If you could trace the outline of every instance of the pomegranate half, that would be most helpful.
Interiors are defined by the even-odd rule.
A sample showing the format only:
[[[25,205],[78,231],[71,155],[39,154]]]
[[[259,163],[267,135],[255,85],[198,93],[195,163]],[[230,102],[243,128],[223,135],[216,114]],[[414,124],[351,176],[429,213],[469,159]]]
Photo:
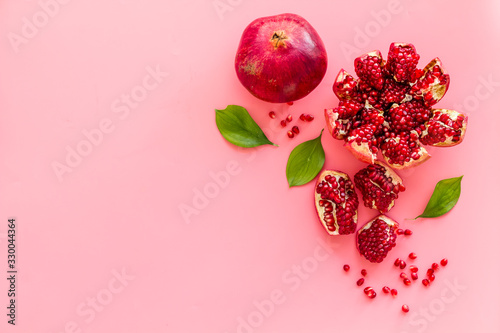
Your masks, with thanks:
[[[327,55],[323,42],[315,29],[303,18],[295,14],[286,13],[278,15],[259,18],[250,23],[243,32],[235,59],[235,67],[238,78],[243,85],[251,94],[260,99],[268,102],[277,103],[291,102],[303,98],[319,85],[325,75],[327,67]]]

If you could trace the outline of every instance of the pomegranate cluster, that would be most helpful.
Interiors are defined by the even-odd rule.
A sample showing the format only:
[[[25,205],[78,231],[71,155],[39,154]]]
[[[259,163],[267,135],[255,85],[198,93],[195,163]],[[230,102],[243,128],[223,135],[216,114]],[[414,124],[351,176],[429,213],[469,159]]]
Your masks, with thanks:
[[[368,163],[374,163],[379,153],[392,168],[401,169],[418,165],[431,157],[423,145],[447,147],[459,144],[463,139],[467,125],[467,116],[453,110],[432,108],[445,94],[449,86],[450,78],[438,58],[433,59],[424,69],[418,69],[417,65],[420,57],[412,44],[392,43],[386,61],[382,56],[380,51],[369,52],[355,59],[354,65],[358,80],[341,68],[332,89],[339,100],[338,107],[324,110],[328,129],[334,138],[345,141],[345,146],[359,159]]]

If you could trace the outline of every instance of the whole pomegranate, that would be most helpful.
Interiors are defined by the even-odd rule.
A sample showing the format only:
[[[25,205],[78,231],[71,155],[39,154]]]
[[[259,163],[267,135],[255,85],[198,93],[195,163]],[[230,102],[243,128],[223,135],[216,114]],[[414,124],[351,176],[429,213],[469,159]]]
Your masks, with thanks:
[[[259,18],[250,23],[243,32],[236,55],[235,67],[238,78],[245,88],[253,95],[262,100],[275,103],[291,102],[303,98],[319,85],[325,75],[327,66],[327,54],[321,38],[313,27],[303,18],[297,15],[288,13],[279,15]]]
[[[424,69],[416,68],[420,57],[412,44],[392,43],[389,50],[387,61],[383,59],[380,51],[369,52],[355,59],[354,64],[358,80],[342,69],[339,73],[332,89],[340,101],[338,107],[324,110],[328,129],[334,138],[345,141],[345,146],[359,159],[368,163],[374,163],[379,152],[392,168],[401,169],[418,165],[431,157],[423,145],[446,147],[457,145],[463,140],[467,125],[467,116],[456,111],[444,109],[433,109],[432,106],[442,99],[448,89],[450,78],[438,58],[433,59]]]
[[[318,178],[315,189],[315,204],[318,216],[323,226],[330,235],[344,235],[354,233],[356,229],[357,219],[357,211],[359,203],[357,195],[354,189],[354,186],[348,175],[340,171],[324,170]]]

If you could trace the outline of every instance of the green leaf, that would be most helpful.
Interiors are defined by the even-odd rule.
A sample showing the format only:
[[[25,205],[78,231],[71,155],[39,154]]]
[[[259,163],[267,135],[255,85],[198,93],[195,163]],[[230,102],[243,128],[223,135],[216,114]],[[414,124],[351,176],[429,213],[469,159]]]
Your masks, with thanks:
[[[289,157],[286,168],[286,176],[290,187],[303,185],[313,180],[323,167],[325,160],[325,153],[321,141],[323,129],[317,138],[302,143],[293,149]]]
[[[246,109],[237,105],[229,105],[223,110],[216,110],[216,124],[220,132],[225,139],[231,143],[238,146],[247,148],[254,147],[266,144],[277,146],[268,139],[258,125],[252,118]]]
[[[461,181],[463,176],[451,178],[439,181],[436,185],[433,193],[427,204],[427,205],[423,213],[416,217],[415,219],[422,217],[423,218],[432,218],[441,216],[445,214],[451,210],[457,203],[461,193]]]

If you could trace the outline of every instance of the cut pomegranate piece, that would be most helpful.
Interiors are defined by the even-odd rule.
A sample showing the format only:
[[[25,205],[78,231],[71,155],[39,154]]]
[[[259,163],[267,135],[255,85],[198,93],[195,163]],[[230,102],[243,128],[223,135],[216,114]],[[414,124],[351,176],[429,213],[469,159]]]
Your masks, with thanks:
[[[401,169],[413,167],[425,162],[430,156],[423,145],[447,147],[462,143],[467,125],[467,116],[452,110],[430,108],[444,97],[449,85],[449,77],[438,58],[433,59],[424,69],[416,68],[420,57],[412,44],[402,43],[391,43],[387,61],[384,61],[379,51],[370,52],[355,59],[355,70],[359,79],[354,78],[343,69],[338,74],[333,87],[333,91],[339,99],[338,107],[325,109],[325,117],[328,129],[334,138],[345,141],[346,148],[362,161],[373,164],[378,158],[379,152],[392,168]]]
[[[375,161],[375,163],[369,165],[365,168],[359,171],[354,177],[354,182],[356,186],[362,193],[364,204],[367,207],[379,210],[379,212],[384,213],[388,212],[394,205],[399,193],[405,190],[405,188],[400,177],[391,169],[381,162]]]
[[[319,219],[329,234],[334,235],[343,235],[350,234],[355,232],[357,220],[358,198],[352,182],[347,174],[338,171],[326,170],[321,173],[318,179],[315,189],[315,204]]]
[[[361,255],[371,262],[378,263],[382,262],[389,252],[396,244],[397,235],[395,232],[398,226],[397,222],[384,215],[379,215],[367,223],[357,231],[356,238],[357,249]]]
[[[372,87],[378,90],[382,89],[384,84],[383,74],[382,70],[383,66],[383,59],[380,51],[376,50],[365,54],[355,59],[354,64],[356,73],[360,79],[368,84]]]
[[[436,146],[453,146],[461,143],[464,137],[467,125],[467,116],[456,111],[443,109],[434,109],[432,118],[426,124],[420,140],[422,144]]]

